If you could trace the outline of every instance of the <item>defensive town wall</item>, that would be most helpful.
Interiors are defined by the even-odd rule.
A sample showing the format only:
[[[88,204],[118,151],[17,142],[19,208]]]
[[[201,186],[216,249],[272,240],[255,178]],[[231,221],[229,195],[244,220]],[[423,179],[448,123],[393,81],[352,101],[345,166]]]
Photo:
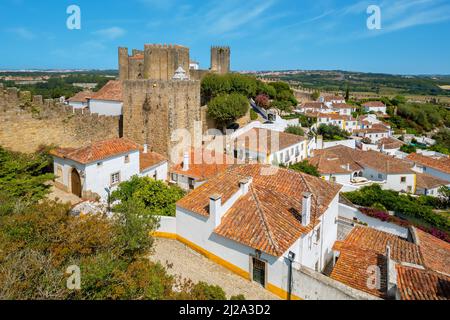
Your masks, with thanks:
[[[33,96],[27,91],[21,91],[16,88],[5,88],[0,83],[0,145],[10,150],[29,153],[36,151],[41,145],[53,145],[63,147],[80,147],[88,144],[92,141],[107,139],[121,136],[122,129],[121,116],[101,116],[84,111],[78,110],[62,103],[57,99],[44,99],[38,95]]]

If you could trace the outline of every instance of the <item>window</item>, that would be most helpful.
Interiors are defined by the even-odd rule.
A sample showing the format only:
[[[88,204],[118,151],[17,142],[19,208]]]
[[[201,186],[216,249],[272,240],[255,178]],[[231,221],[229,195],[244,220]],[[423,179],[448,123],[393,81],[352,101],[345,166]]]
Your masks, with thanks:
[[[99,167],[101,167],[103,164],[103,162],[98,162],[97,165]]]
[[[381,179],[383,178],[383,175],[382,174],[378,174],[378,178]]]
[[[111,174],[111,184],[112,186],[116,185],[120,183],[120,172],[115,173]]]
[[[336,178],[337,177],[333,176],[331,177],[330,178],[331,183],[332,182],[336,182]]]
[[[401,183],[406,183],[406,177],[401,177]]]
[[[177,182],[178,175],[176,173],[172,173],[171,178],[173,182]]]
[[[128,155],[127,154],[124,158],[124,163],[126,163],[126,164],[130,162],[130,156]]]
[[[316,231],[316,242],[317,244],[320,240],[320,236],[321,228],[319,227]]]
[[[195,179],[191,178],[188,179],[189,188],[190,190],[194,190],[195,186]]]
[[[58,181],[62,182],[63,180],[63,172],[62,167],[58,165],[56,168],[57,173],[56,171],[56,173]]]

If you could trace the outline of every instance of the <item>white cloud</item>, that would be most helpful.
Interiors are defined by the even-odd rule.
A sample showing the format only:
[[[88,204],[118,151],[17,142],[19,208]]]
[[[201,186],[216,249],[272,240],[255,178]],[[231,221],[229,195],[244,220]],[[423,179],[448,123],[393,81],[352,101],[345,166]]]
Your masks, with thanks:
[[[8,32],[27,40],[31,40],[37,37],[36,36],[32,31],[31,31],[24,27],[18,27],[16,28],[12,28],[5,30]]]
[[[127,31],[119,27],[112,27],[110,28],[102,29],[94,32],[93,34],[94,34],[109,40],[114,40],[119,38],[125,35]]]

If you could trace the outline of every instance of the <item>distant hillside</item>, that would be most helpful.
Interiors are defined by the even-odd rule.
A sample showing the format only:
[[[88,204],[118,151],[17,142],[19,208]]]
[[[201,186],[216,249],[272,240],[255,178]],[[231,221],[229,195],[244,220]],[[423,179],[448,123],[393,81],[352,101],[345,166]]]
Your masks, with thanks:
[[[327,91],[345,91],[348,87],[351,92],[369,92],[384,95],[400,94],[407,95],[450,96],[450,75],[438,75],[428,76],[416,75],[410,76],[368,73],[339,71],[285,71],[275,72],[259,72],[257,75],[264,78],[278,79],[283,81],[296,82],[303,88]]]

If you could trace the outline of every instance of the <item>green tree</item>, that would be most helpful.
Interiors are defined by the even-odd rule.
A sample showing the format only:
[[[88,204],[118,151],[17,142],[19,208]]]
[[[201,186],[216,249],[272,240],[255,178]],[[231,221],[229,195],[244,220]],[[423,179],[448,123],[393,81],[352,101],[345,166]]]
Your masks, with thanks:
[[[111,201],[113,202],[118,200],[121,202],[112,208],[116,212],[125,212],[130,209],[137,210],[141,210],[149,215],[168,216],[174,216],[176,209],[176,202],[184,196],[184,191],[177,186],[167,186],[164,182],[154,180],[148,177],[142,177],[134,176],[129,180],[121,183],[115,191],[111,195]],[[134,203],[138,207],[130,207],[130,202]]]
[[[320,97],[320,92],[318,91],[314,91],[311,96],[311,98],[313,101],[317,101]]]
[[[287,133],[293,134],[301,136],[304,136],[304,131],[301,126],[295,125],[291,125],[287,127],[285,131]]]
[[[219,125],[221,125],[224,127],[232,123],[247,113],[249,109],[249,103],[248,99],[244,95],[233,93],[228,95],[220,95],[211,100],[208,105],[208,116],[217,121]]]
[[[306,160],[303,161],[289,166],[289,170],[290,169],[308,174],[316,177],[320,177],[321,176],[318,170],[318,168],[312,165]]]
[[[349,134],[345,131],[340,128],[340,127],[332,125],[321,124],[318,129],[318,134],[323,136],[325,140],[340,140],[348,138]]]

